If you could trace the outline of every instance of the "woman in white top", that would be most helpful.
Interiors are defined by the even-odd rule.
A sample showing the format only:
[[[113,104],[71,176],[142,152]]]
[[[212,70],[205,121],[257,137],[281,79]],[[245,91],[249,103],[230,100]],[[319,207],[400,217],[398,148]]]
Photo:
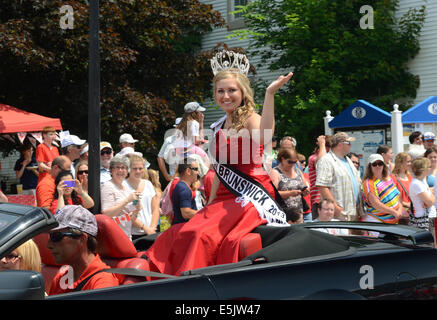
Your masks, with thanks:
[[[145,164],[146,162],[144,158],[137,155],[130,155],[129,159],[130,161],[130,172],[129,177],[123,183],[129,192],[136,192],[140,194],[139,201],[141,204],[141,210],[139,210],[137,218],[132,224],[132,239],[135,240],[139,237],[156,233],[159,217],[159,199],[154,187],[150,181],[142,178],[146,171]]]
[[[426,178],[430,169],[430,160],[424,157],[420,157],[412,162],[412,170],[415,177],[411,182],[409,191],[414,210],[414,212],[409,215],[409,225],[424,229],[429,229],[430,225],[429,220],[431,218],[435,218],[436,214],[436,209],[434,205],[435,201],[435,195],[431,191],[426,181]]]
[[[126,156],[116,155],[110,160],[110,166],[111,180],[104,183],[101,189],[101,205],[102,213],[113,218],[114,220],[131,240],[132,230],[132,223],[136,220],[138,213],[141,208],[141,202],[139,201],[140,193],[136,191],[129,190],[123,183],[129,172],[130,162]],[[132,204],[135,200],[137,201],[136,205]]]
[[[177,126],[177,129],[181,130],[185,139],[194,144],[198,145],[201,139],[203,139],[203,132],[202,134],[203,126],[204,115],[203,113],[206,109],[202,107],[199,103],[195,102],[188,102],[184,107],[185,112],[180,122]]]

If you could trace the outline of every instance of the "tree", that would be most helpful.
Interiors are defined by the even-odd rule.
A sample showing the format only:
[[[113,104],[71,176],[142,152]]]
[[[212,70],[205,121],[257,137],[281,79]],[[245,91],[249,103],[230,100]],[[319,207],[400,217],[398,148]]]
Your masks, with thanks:
[[[203,4],[196,0],[109,0],[100,2],[99,26],[101,71],[101,111],[102,139],[117,145],[119,134],[129,132],[140,141],[138,149],[146,153],[156,151],[157,144],[161,141],[166,128],[172,127],[176,114],[182,112],[184,104],[191,100],[201,101],[210,89],[211,75],[205,53],[200,51],[201,35],[225,23],[218,12],[212,10],[212,6]],[[87,138],[89,21],[87,1],[36,0],[32,1],[10,0],[0,0],[0,101],[36,113],[61,119],[64,128],[83,138]],[[60,26],[68,17],[60,9],[65,5],[71,6],[74,19],[71,30]]]
[[[236,36],[253,38],[249,53],[260,55],[263,64],[268,64],[271,70],[290,70],[294,72],[293,81],[284,94],[276,97],[277,131],[278,136],[291,135],[296,137],[300,146],[299,151],[308,154],[314,149],[316,136],[323,134],[323,117],[327,109],[337,115],[357,99],[364,99],[388,111],[392,111],[392,105],[397,101],[404,108],[409,104],[408,99],[415,98],[420,78],[410,73],[407,68],[407,64],[420,50],[418,38],[425,19],[425,7],[409,10],[402,18],[396,18],[395,13],[398,6],[398,0],[370,0],[365,2],[373,11],[373,17],[370,10],[360,10],[364,2],[357,0],[286,0],[280,1],[258,0],[251,2],[239,10],[243,15],[248,28],[235,33]],[[365,20],[373,18],[373,29],[364,27],[371,24]]]

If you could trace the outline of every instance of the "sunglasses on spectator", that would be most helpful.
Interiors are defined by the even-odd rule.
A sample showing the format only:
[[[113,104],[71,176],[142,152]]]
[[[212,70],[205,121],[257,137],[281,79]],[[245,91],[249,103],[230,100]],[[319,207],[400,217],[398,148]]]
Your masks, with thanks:
[[[81,235],[79,235],[70,231],[66,232],[55,232],[49,233],[49,237],[52,242],[59,242],[66,236],[76,239],[80,238]]]
[[[287,163],[290,165],[298,163],[296,162],[298,161],[296,161],[289,159],[288,158]]]
[[[106,155],[104,154],[108,155],[112,154],[112,150],[108,149],[109,150],[103,150],[101,151],[101,155]]]
[[[355,161],[352,161],[354,164],[359,165],[359,162]]]
[[[371,164],[373,166],[371,167],[384,166],[384,163],[380,161],[379,162],[375,162]]]
[[[80,175],[84,174],[88,174],[88,170],[79,170],[77,174]]]
[[[190,169],[194,171],[198,171],[200,169],[198,168],[190,167]]]
[[[342,141],[342,143],[347,145],[351,145],[351,142],[349,141]]]

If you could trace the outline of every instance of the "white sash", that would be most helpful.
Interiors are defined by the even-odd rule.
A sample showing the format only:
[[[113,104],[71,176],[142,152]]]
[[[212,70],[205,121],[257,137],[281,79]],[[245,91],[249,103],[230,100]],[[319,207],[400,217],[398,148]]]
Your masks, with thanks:
[[[267,225],[272,226],[289,226],[286,219],[286,215],[280,208],[276,202],[260,183],[248,176],[242,173],[234,167],[218,163],[217,163],[213,157],[213,167],[218,177],[228,190],[237,197],[235,201],[243,207],[250,202],[252,203],[257,210],[261,219],[267,220]]]

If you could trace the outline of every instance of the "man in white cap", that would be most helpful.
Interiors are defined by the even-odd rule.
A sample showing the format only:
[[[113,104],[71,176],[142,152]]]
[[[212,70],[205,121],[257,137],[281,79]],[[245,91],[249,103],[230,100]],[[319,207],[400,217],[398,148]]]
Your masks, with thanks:
[[[135,149],[135,143],[139,141],[138,140],[133,138],[131,134],[127,133],[125,133],[120,136],[119,141],[121,150],[123,150],[123,148],[130,147],[134,149]]]
[[[423,143],[425,150],[427,150],[433,147],[435,147],[434,143],[435,139],[435,134],[432,132],[425,132],[423,135]]]
[[[75,291],[95,289],[116,286],[120,285],[118,279],[114,274],[102,271],[111,268],[104,263],[96,252],[98,227],[94,215],[80,205],[68,205],[57,211],[55,217],[59,224],[58,226],[50,231],[47,247],[51,252],[56,263],[72,267],[63,269],[53,278],[49,293],[49,295],[53,295]]]
[[[321,198],[334,200],[335,209],[334,218],[344,221],[355,221],[358,219],[360,210],[360,189],[361,183],[360,174],[348,156],[351,150],[351,143],[356,139],[343,132],[338,132],[333,136],[332,141],[331,150],[316,162],[316,185],[320,192]]]
[[[78,137],[79,136],[67,134],[66,135],[62,135],[61,144],[61,153],[66,156],[71,160],[71,167],[70,171],[72,172],[73,176],[74,178],[75,176],[75,172],[74,161],[78,159],[79,159],[80,156],[81,146],[86,143],[86,140],[83,140]]]
[[[114,155],[113,153],[113,149],[110,143],[105,141],[101,141],[103,142],[100,142],[100,184],[101,186],[107,181],[111,180],[111,176],[109,168],[110,166],[110,162]]]

